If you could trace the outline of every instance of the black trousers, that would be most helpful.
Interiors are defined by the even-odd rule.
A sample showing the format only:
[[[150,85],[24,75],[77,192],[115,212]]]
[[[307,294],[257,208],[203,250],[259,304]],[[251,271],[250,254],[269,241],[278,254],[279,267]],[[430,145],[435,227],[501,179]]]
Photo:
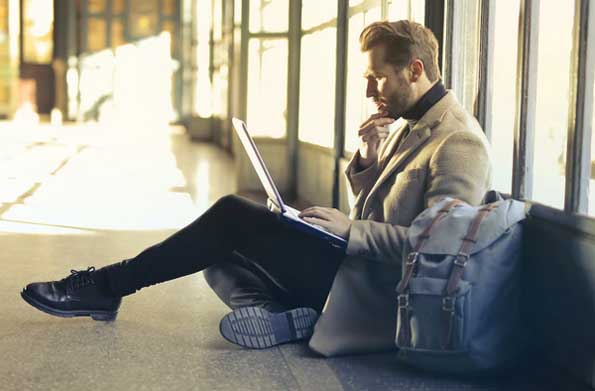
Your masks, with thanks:
[[[204,270],[206,280],[222,300],[232,309],[254,305],[261,306],[275,312],[305,306],[321,311],[344,253],[315,236],[299,231],[283,222],[279,217],[264,206],[235,195],[229,195],[220,199],[200,217],[162,242],[148,248],[135,257],[100,269],[107,281],[110,292],[122,297],[131,294],[142,288]]]

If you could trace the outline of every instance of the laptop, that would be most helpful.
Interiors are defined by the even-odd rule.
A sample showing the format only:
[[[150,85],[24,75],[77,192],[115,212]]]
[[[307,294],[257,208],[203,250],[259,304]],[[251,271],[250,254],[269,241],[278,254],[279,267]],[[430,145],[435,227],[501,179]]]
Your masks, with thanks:
[[[285,204],[282,199],[278,190],[253,140],[248,131],[246,124],[241,120],[234,117],[232,120],[233,126],[264,188],[270,201],[280,210],[282,220],[299,230],[312,234],[328,242],[334,246],[343,249],[347,247],[347,241],[341,237],[330,232],[321,226],[307,222],[298,216],[300,211]]]

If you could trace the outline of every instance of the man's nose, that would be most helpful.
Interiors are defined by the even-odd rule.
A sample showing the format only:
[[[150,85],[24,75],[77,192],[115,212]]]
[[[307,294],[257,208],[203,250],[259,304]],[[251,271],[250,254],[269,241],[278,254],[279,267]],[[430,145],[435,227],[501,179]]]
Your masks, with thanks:
[[[373,79],[369,78],[367,79],[366,96],[367,98],[376,97],[378,96],[377,82]]]

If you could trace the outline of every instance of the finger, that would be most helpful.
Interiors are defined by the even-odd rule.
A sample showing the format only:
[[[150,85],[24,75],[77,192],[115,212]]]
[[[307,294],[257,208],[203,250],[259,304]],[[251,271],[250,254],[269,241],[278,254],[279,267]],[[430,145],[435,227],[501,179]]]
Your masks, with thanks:
[[[302,214],[307,213],[311,211],[312,211],[313,207],[309,207],[304,209],[299,213],[298,217],[299,216],[301,217]]]
[[[320,218],[314,217],[305,217],[304,220],[309,223],[319,225],[324,228],[329,230],[332,224],[328,221]]]
[[[378,118],[386,117],[387,114],[388,116],[388,112],[385,110],[373,114],[361,124],[360,123],[360,128],[363,127],[369,123],[369,122],[374,120]]]
[[[314,217],[321,218],[327,220],[328,220],[331,215],[330,214],[327,209],[328,208],[318,207],[313,207],[308,210],[303,211],[300,215],[300,217]]]
[[[377,134],[378,137],[381,138],[386,138],[389,134],[389,132],[387,131],[379,131]]]
[[[374,129],[372,129],[365,132],[358,132],[358,136],[365,136],[363,135],[371,136],[375,135],[382,136],[386,136],[390,133],[388,129],[385,127],[377,127]]]
[[[326,219],[326,215],[327,216],[323,211],[316,209],[310,209],[312,210],[304,211],[298,215],[301,218],[311,217],[322,218]]]
[[[396,121],[395,120],[391,118],[385,117],[387,118],[380,118],[373,121],[365,126],[363,126],[358,130],[358,134],[360,135],[378,127],[383,127],[392,123]]]
[[[382,125],[386,123],[391,123],[395,121],[394,119],[390,117],[382,116],[383,117],[372,118],[365,122],[360,126],[360,129],[368,129],[372,127]]]

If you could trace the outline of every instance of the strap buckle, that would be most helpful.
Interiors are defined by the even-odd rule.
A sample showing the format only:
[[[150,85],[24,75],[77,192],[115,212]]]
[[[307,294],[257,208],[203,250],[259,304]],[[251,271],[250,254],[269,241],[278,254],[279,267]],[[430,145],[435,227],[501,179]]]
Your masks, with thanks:
[[[418,252],[410,252],[407,258],[406,265],[408,266],[412,266],[417,263],[419,254]]]
[[[469,259],[470,255],[465,253],[458,253],[454,262],[454,263],[456,266],[465,267]]]
[[[442,302],[442,310],[446,312],[453,313],[455,310],[455,297],[451,296],[444,296]]]
[[[409,306],[409,295],[407,294],[399,294],[398,297],[398,307],[401,308],[408,308]]]

